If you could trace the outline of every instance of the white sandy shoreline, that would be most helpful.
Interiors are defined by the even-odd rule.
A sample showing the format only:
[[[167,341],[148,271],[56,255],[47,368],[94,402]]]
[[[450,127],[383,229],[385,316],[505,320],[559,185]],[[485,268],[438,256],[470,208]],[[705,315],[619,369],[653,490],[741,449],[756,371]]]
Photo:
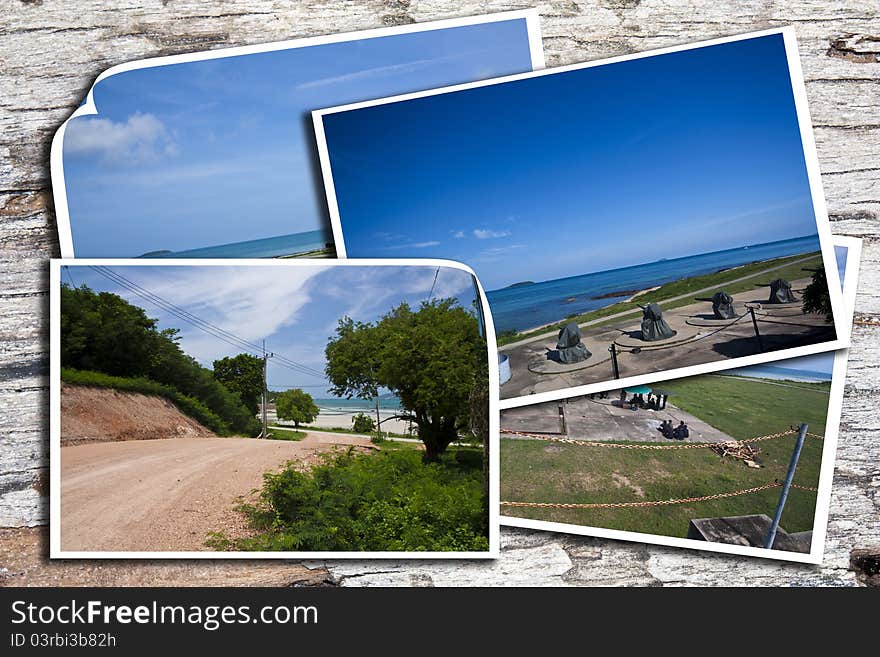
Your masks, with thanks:
[[[311,426],[325,428],[336,428],[351,429],[354,416],[361,412],[356,410],[346,412],[337,410],[331,411],[322,408],[317,418],[308,425]],[[387,421],[383,421],[381,427],[383,431],[405,434],[409,425],[407,421],[399,419],[388,419]],[[282,425],[293,424],[286,421],[279,421],[271,407],[268,414],[270,423]],[[380,418],[384,420],[398,414],[393,410],[380,408]],[[362,411],[375,421],[375,410],[370,412]]]

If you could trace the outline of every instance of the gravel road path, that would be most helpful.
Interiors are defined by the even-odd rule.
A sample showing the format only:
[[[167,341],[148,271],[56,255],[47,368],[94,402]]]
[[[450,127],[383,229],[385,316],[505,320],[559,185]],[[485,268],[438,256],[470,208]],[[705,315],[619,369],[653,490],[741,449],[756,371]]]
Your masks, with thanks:
[[[61,546],[63,551],[200,551],[209,532],[221,530],[230,535],[240,535],[246,531],[244,518],[232,508],[241,496],[249,497],[260,486],[264,472],[277,470],[289,459],[312,465],[321,453],[342,446],[372,447],[366,438],[341,434],[310,433],[302,440],[297,442],[238,438],[186,438],[85,444],[61,448]]]

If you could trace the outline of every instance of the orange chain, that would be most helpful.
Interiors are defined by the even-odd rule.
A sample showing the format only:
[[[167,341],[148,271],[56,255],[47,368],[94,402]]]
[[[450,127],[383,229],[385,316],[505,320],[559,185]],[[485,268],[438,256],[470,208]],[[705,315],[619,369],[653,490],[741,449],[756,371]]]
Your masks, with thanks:
[[[546,508],[579,509],[626,508],[638,508],[675,505],[734,497],[754,493],[773,488],[782,487],[781,483],[775,481],[761,486],[705,496],[653,501],[602,503],[551,503],[529,502],[518,502],[502,501],[500,505],[505,506],[523,508]],[[818,488],[791,484],[791,488],[814,492],[818,492]]]
[[[581,446],[604,447],[623,449],[660,450],[681,449],[691,449],[725,445],[730,446],[741,445],[774,439],[797,433],[793,428],[782,432],[747,439],[721,442],[717,443],[686,443],[666,445],[662,444],[625,444],[602,441],[591,441],[562,438],[548,435],[511,430],[501,428],[500,433],[518,435],[540,440]],[[818,439],[824,439],[824,436],[808,433],[806,435]]]

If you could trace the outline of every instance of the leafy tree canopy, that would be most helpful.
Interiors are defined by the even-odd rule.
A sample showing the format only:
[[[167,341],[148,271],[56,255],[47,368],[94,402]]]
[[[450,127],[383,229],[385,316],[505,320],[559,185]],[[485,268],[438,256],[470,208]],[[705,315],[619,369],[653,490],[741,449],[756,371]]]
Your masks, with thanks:
[[[311,422],[319,415],[319,409],[315,404],[311,395],[299,389],[292,389],[279,393],[275,400],[277,416],[282,419],[293,421],[296,428],[301,424]]]
[[[255,415],[259,409],[259,401],[261,397],[263,388],[263,362],[261,358],[246,353],[242,353],[232,357],[227,357],[214,361],[213,366],[214,377],[231,391],[237,393],[250,412]]]
[[[426,301],[415,311],[406,303],[401,304],[372,324],[356,322],[347,317],[339,321],[335,337],[330,339],[325,351],[327,363],[326,371],[333,393],[339,396],[370,398],[383,386],[397,395],[419,429],[419,436],[425,446],[425,461],[437,461],[448,445],[457,439],[459,429],[469,426],[469,400],[477,378],[485,374],[486,343],[479,333],[477,319],[453,299]]]
[[[807,313],[813,313],[824,314],[828,322],[833,321],[833,316],[830,297],[826,275],[824,269],[820,268],[813,273],[811,282],[806,287],[803,294],[803,311]]]

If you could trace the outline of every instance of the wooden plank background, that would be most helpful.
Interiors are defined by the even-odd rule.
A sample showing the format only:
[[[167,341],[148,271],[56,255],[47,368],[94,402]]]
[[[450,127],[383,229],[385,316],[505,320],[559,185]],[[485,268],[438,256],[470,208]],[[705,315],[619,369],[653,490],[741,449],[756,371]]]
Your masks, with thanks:
[[[879,233],[880,203],[880,17],[876,0],[836,2],[793,0],[704,3],[682,0],[602,0],[549,2],[414,0],[263,2],[251,0],[212,3],[183,0],[66,3],[53,0],[0,0],[0,393],[0,529],[0,543],[0,571],[11,583],[22,558],[40,571],[45,530],[36,527],[47,523],[47,403],[48,258],[59,255],[47,167],[52,133],[80,102],[96,75],[112,65],[139,58],[530,7],[540,11],[548,67],[790,24],[796,27],[825,190],[834,233],[865,238],[864,248],[824,566],[808,567],[529,531],[503,530],[503,557],[491,564],[355,562],[307,565],[314,581],[348,584],[640,584],[644,585],[809,583],[851,585],[871,579],[851,563],[853,549],[872,554],[880,543],[880,432],[879,327],[870,322],[880,315]],[[127,583],[172,583],[186,579],[193,583],[253,583],[247,572],[261,571],[260,583],[287,583],[303,578],[301,566],[208,565],[167,578],[158,566]],[[119,583],[119,570],[109,566],[92,571],[92,583]],[[76,565],[51,566],[54,582],[77,577]]]

